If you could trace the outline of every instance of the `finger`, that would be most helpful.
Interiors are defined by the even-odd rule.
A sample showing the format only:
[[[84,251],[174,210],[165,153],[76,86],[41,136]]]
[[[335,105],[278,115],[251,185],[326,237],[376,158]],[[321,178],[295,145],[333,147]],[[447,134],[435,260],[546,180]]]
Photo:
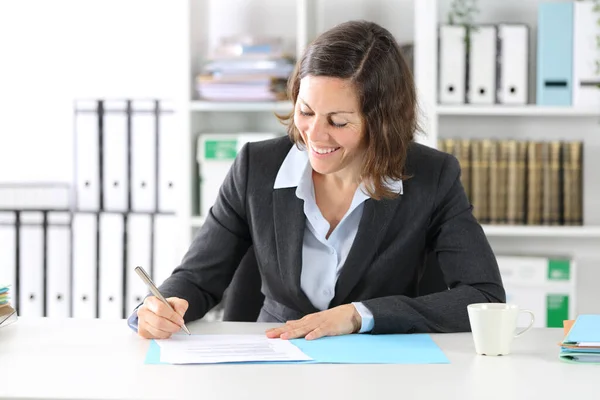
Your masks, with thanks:
[[[148,321],[149,318],[159,318],[145,307],[143,305],[138,311],[138,334],[144,338],[153,339],[162,339],[170,337],[172,333],[158,329],[157,329],[149,324]]]
[[[284,325],[284,326],[279,327],[275,328],[272,328],[266,331],[266,333],[267,337],[272,338],[276,338],[280,337],[280,335],[290,329],[290,328]]]
[[[144,321],[147,325],[151,326],[155,329],[160,330],[165,332],[174,333],[178,332],[181,328],[181,326],[168,319],[162,317],[150,312],[145,316],[145,320]]]
[[[145,324],[138,329],[138,334],[143,337],[149,339],[166,339],[170,338],[172,334],[171,333],[158,330],[149,325]]]
[[[304,322],[301,320],[288,320],[285,325],[279,327],[273,328],[270,329],[266,331],[267,337],[272,338],[276,338],[280,337],[280,335],[286,332],[297,328],[301,326]]]
[[[159,316],[169,320],[180,327],[184,324],[183,317],[174,311],[172,311],[169,307],[156,297],[152,296],[146,299],[144,303],[149,310],[153,313]]]
[[[171,298],[167,298],[167,300],[171,305],[174,309],[176,313],[180,315],[183,319],[185,313],[187,310],[189,306],[189,304],[187,300],[175,297],[169,297]]]
[[[323,328],[324,327],[319,326],[307,334],[305,337],[306,340],[314,340],[328,335],[327,331]]]
[[[298,338],[303,337],[310,332],[315,329],[315,326],[303,326],[298,328],[290,330],[285,332],[280,335],[280,338],[285,340]]]
[[[172,333],[178,332],[182,327],[172,321],[165,318],[154,313],[145,305],[144,305],[139,308],[137,313],[138,317],[138,326],[142,326],[149,325],[156,329],[167,332]]]
[[[265,333],[268,338],[278,338],[280,334],[276,329],[270,329],[265,332]]]

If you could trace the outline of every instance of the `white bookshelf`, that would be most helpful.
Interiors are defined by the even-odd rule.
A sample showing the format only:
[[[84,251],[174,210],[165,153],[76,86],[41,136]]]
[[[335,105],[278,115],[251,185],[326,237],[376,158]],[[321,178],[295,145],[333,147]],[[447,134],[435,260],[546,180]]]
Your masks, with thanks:
[[[292,105],[290,101],[266,102],[221,102],[201,101],[197,100],[190,103],[190,111],[205,112],[288,112],[292,110]]]
[[[577,313],[600,313],[600,303],[594,283],[600,281],[600,253],[596,250],[600,244],[600,181],[595,174],[600,167],[600,109],[564,107],[550,107],[531,104],[520,106],[510,106],[499,104],[485,106],[466,104],[437,104],[437,73],[431,75],[431,65],[437,65],[437,45],[429,42],[425,45],[428,53],[417,58],[417,70],[423,68],[429,73],[419,82],[424,89],[421,94],[426,96],[425,103],[431,104],[424,118],[428,121],[430,143],[439,138],[540,140],[580,140],[584,143],[583,208],[584,226],[538,226],[484,225],[483,228],[496,255],[522,255],[565,256],[574,260],[577,267],[576,299]],[[476,23],[491,24],[503,22],[526,23],[529,27],[529,103],[535,103],[537,59],[537,27],[538,5],[542,0],[505,0],[501,2],[489,2],[479,0],[480,13],[474,18]],[[437,22],[446,22],[444,17],[450,8],[451,0],[419,0],[418,4],[423,7],[422,14],[433,8],[438,12],[431,12],[419,21],[425,25],[414,31],[416,46],[423,40],[437,39]]]
[[[306,0],[293,0],[285,6],[278,3],[279,10],[288,20],[278,26],[283,35],[293,36],[296,56],[300,55],[309,41],[330,25],[349,19],[365,18],[380,23],[398,36],[406,36],[405,32],[395,32],[393,13],[412,16],[405,21],[412,27],[410,38],[414,41],[414,68],[422,118],[421,122],[427,134],[416,138],[420,142],[436,148],[438,138],[460,136],[478,138],[488,137],[537,138],[556,138],[565,139],[599,127],[600,110],[563,107],[542,107],[531,104],[523,106],[489,105],[491,106],[437,104],[437,25],[445,19],[451,0],[383,0],[380,5],[388,9],[379,16],[366,16],[364,8],[349,6],[339,10],[338,18],[327,23],[325,14],[339,6],[340,1]],[[216,41],[210,37],[210,24],[217,26],[219,22],[211,22],[211,13],[228,7],[226,2],[199,0],[189,0],[190,12],[189,41],[190,53],[188,69],[187,107],[184,128],[189,135],[184,138],[183,151],[185,160],[184,181],[192,183],[192,187],[184,187],[181,215],[185,223],[181,226],[186,232],[193,226],[195,193],[193,192],[197,171],[195,160],[195,141],[197,134],[204,131],[214,133],[221,128],[228,133],[226,126],[239,126],[241,130],[257,130],[266,125],[270,129],[277,126],[273,113],[284,113],[290,111],[292,106],[289,101],[271,102],[215,102],[196,100],[192,85],[200,64],[198,60],[205,56],[207,46]],[[495,23],[494,14],[501,15],[503,19],[529,23],[532,27],[530,39],[533,45],[531,52],[535,52],[535,24],[537,1],[525,5],[517,0],[508,0],[500,4],[480,3],[482,23]],[[600,226],[600,201],[589,200],[600,194],[600,186],[586,197],[587,207],[592,212],[585,213],[586,223]],[[250,13],[260,3],[271,3],[267,0],[252,0],[240,12]],[[555,129],[562,124],[582,128],[578,130],[560,133]],[[243,24],[248,22],[236,14],[225,25]],[[533,97],[535,77],[530,73],[530,97]],[[586,170],[590,171],[594,165],[585,165]],[[192,239],[189,232],[183,238]],[[233,28],[224,27],[226,33]],[[256,19],[255,14],[246,20]],[[543,232],[543,228],[532,232]],[[508,126],[508,133],[502,130]],[[598,211],[591,210],[597,205]]]
[[[488,237],[525,238],[529,237],[546,238],[596,238],[600,240],[600,226],[531,226],[521,225],[517,226],[509,225],[483,225],[484,231]]]
[[[495,116],[518,117],[574,117],[578,118],[583,117],[591,117],[600,118],[600,109],[584,108],[561,107],[539,106],[535,105],[515,106],[492,105],[488,106],[468,105],[437,105],[436,110],[437,116]]]
[[[595,289],[592,283],[600,280],[600,256],[596,249],[600,243],[600,181],[592,172],[600,169],[600,131],[600,110],[565,107],[542,107],[532,104],[521,106],[490,105],[486,106],[437,104],[438,23],[444,22],[452,0],[379,0],[379,13],[369,13],[363,2],[345,2],[341,0],[290,0],[285,2],[270,0],[250,0],[234,11],[228,10],[227,0],[190,0],[190,54],[187,69],[188,84],[184,112],[184,132],[182,152],[184,164],[183,181],[191,183],[183,188],[180,214],[182,223],[181,244],[186,248],[191,240],[193,231],[202,225],[204,218],[193,214],[198,166],[195,161],[196,137],[202,132],[268,131],[281,126],[272,113],[284,113],[291,110],[291,102],[209,102],[196,100],[192,86],[204,48],[214,42],[213,31],[219,29],[226,33],[239,26],[246,26],[255,29],[255,33],[280,34],[293,38],[296,55],[300,55],[307,43],[319,33],[340,22],[352,19],[369,19],[386,27],[402,42],[413,41],[414,47],[413,61],[423,127],[428,134],[416,138],[420,142],[436,148],[439,137],[539,140],[582,140],[584,144],[584,226],[530,226],[484,225],[484,230],[496,254],[557,254],[570,256],[578,261],[580,282],[578,287],[580,311],[599,312],[592,304],[600,304],[594,297]],[[523,22],[530,26],[530,103],[535,97],[535,65],[537,21],[537,4],[543,0],[489,2],[480,0],[476,23]],[[275,14],[268,17],[277,31],[272,31],[260,9],[268,9]],[[211,13],[216,11],[229,12],[228,18],[213,21]]]
[[[521,239],[530,237],[543,238],[563,238],[568,239],[587,238],[598,239],[600,242],[600,226],[537,226],[515,225],[482,225],[485,233],[488,237],[521,238]],[[201,227],[204,222],[204,217],[197,217],[190,218],[190,227],[197,228]]]

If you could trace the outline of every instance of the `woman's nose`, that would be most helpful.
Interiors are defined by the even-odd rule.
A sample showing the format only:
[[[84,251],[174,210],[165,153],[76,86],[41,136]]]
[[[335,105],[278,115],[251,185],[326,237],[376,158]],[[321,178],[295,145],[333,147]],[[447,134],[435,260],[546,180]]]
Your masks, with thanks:
[[[314,118],[309,127],[308,134],[312,141],[316,141],[326,139],[328,135],[327,132],[327,125],[322,122],[324,121],[320,118]]]

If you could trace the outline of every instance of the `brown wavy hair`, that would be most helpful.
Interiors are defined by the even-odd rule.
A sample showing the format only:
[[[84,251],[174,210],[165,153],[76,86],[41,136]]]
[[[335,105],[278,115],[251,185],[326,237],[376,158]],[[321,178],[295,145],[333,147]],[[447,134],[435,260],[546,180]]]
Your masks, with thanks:
[[[290,139],[299,146],[305,144],[294,123],[294,115],[301,79],[306,76],[322,76],[349,79],[357,91],[365,130],[366,152],[361,173],[362,182],[372,182],[365,185],[369,196],[377,200],[384,198],[393,198],[398,195],[385,185],[386,179],[400,180],[409,178],[405,173],[405,165],[408,146],[419,129],[417,119],[417,103],[415,85],[411,70],[406,61],[396,40],[388,30],[374,23],[365,21],[350,21],[338,25],[322,34],[310,44],[297,64],[288,82],[287,93],[294,106],[292,113],[277,116],[286,127]]]

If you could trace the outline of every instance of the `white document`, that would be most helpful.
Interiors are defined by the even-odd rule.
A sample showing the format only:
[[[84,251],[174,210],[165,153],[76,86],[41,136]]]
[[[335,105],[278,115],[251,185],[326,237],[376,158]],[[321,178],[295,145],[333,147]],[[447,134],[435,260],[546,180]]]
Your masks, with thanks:
[[[313,360],[289,341],[280,339],[271,339],[262,334],[252,335],[181,335],[177,334],[168,339],[156,340],[161,350],[160,358],[161,362],[176,364],[194,364],[240,362],[251,362],[262,361],[266,362],[287,361],[308,361]]]
[[[106,319],[117,319],[124,318],[123,311],[123,276],[124,270],[123,266],[124,250],[124,216],[120,214],[101,213],[99,223],[99,232],[100,236],[99,241],[99,293],[98,297],[99,305],[99,318]]]
[[[129,188],[128,175],[128,132],[126,106],[126,102],[122,101],[106,101],[103,122],[103,156],[102,160],[103,170],[103,209],[109,211],[127,211],[129,206],[128,201]]]
[[[600,88],[597,86],[600,82],[600,74],[598,74],[596,64],[598,57],[597,42],[597,38],[600,33],[600,27],[597,23],[598,15],[592,10],[595,6],[594,2],[574,2],[573,71],[573,107],[596,108],[600,106]]]
[[[157,154],[156,152],[157,130],[154,101],[134,101],[132,105],[131,128],[131,199],[131,210],[138,212],[154,212],[156,209]]]
[[[479,25],[476,29],[471,31],[471,36],[469,60],[469,72],[468,101],[472,104],[494,104],[496,93],[496,57],[497,51],[496,47],[497,33],[496,27],[492,25]]]
[[[87,211],[95,211],[99,210],[100,204],[100,171],[99,126],[98,103],[94,101],[81,101],[76,104],[75,125],[75,162],[76,166],[75,170],[77,209]]]
[[[10,212],[0,212],[0,286],[5,285],[10,286],[10,290],[11,304],[15,307],[18,299],[18,295],[16,285],[16,278],[17,274],[16,267],[16,239],[17,235],[16,224],[16,213]]]
[[[71,238],[70,213],[63,213],[53,212],[48,214],[47,241],[47,288],[46,293],[47,317],[53,317],[66,318],[70,317],[71,292],[70,288],[71,276]]]
[[[97,221],[97,214],[76,213],[73,217],[72,230],[73,228],[73,239],[72,243],[73,251],[73,317],[78,318],[96,318],[97,296],[97,256],[98,252],[97,241],[98,224]]]
[[[20,292],[19,297],[19,315],[29,317],[44,317],[44,240],[43,213],[39,212],[21,212],[19,259],[20,264],[19,269]]]
[[[172,108],[166,109],[162,109],[159,118],[158,143],[158,210],[161,212],[175,212],[177,207],[177,191],[179,187],[177,182],[178,170],[178,166],[181,159],[179,150],[181,141],[182,133],[181,129],[177,129],[176,118]]]
[[[164,281],[180,263],[182,255],[177,253],[177,218],[173,215],[165,215],[157,214],[154,218],[154,241],[153,245],[154,263],[152,278],[157,286],[160,286]]]
[[[445,25],[441,25],[439,29],[439,69],[439,102],[443,104],[463,104],[465,101],[466,79],[466,63],[467,59],[466,48],[466,28],[463,26]]]
[[[511,24],[498,24],[499,51],[500,53],[499,72],[500,76],[497,97],[499,103],[508,104],[526,104],[528,100],[528,74],[529,52],[529,31],[527,25]]]
[[[143,300],[148,291],[147,287],[134,270],[136,266],[140,266],[150,272],[152,251],[151,235],[152,229],[152,224],[151,215],[145,214],[129,214],[127,222],[127,251],[126,280],[126,316],[134,310]]]

